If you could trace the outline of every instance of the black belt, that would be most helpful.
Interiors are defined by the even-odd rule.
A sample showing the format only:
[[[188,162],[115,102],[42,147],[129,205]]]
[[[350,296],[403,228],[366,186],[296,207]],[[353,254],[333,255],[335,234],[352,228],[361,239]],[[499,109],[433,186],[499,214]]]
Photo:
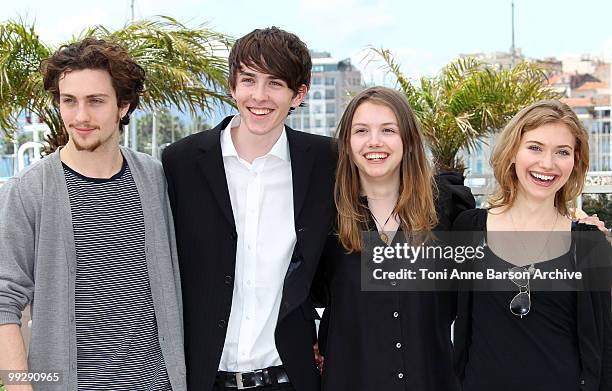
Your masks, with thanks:
[[[248,372],[231,372],[219,371],[217,372],[216,381],[219,386],[230,388],[236,388],[239,390],[253,388],[268,385],[275,385],[281,383],[288,383],[290,382],[286,372],[282,366],[275,366]]]

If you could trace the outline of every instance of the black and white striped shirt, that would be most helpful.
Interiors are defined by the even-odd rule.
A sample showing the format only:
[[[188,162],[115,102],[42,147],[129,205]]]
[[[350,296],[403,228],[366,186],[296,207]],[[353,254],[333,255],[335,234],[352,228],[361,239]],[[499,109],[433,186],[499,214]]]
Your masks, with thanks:
[[[77,345],[77,373],[79,390],[171,390],[159,341],[146,261],[144,218],[139,194],[129,168],[125,160],[121,171],[109,179],[96,179],[84,177],[64,164],[64,168],[70,201],[76,251],[77,268],[75,290],[75,314]]]

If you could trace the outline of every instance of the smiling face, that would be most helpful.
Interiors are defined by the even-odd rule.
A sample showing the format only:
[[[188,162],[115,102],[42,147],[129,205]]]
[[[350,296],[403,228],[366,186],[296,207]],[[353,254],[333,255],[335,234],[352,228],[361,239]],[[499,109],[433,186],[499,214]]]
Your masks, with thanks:
[[[80,151],[90,151],[105,150],[118,147],[117,137],[119,132],[119,119],[127,113],[130,104],[118,108],[116,94],[109,74],[106,70],[88,69],[66,72],[58,81],[59,93],[59,106],[62,119],[69,135],[69,145]]]
[[[550,199],[554,200],[556,192],[564,186],[568,180],[574,167],[576,153],[575,152],[576,139],[567,126],[558,122],[545,124],[527,132],[523,133],[517,153],[514,159],[516,175],[518,179],[518,190],[525,197],[541,201]]]
[[[358,169],[361,180],[370,181],[396,180],[400,175],[400,167],[403,155],[403,144],[397,119],[393,111],[387,106],[365,101],[357,108],[353,117],[350,132],[350,144],[352,160]]]
[[[298,93],[290,89],[285,81],[275,76],[258,71],[249,67],[243,66],[238,72],[236,79],[236,87],[231,92],[235,100],[240,114],[241,122],[240,128],[244,129],[254,135],[262,136],[272,134],[276,135],[281,133],[287,116],[291,107],[297,107],[302,102],[307,91],[307,87],[303,84]]]

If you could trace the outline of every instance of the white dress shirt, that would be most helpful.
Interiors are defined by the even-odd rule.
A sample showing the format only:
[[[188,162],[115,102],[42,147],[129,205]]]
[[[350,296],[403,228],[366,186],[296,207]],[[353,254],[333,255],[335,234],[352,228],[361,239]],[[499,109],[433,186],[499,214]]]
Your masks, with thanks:
[[[285,129],[268,154],[257,158],[251,164],[238,156],[231,137],[231,128],[239,126],[240,118],[237,114],[221,134],[221,148],[234,218],[238,235],[234,285],[231,311],[219,370],[234,372],[244,372],[282,364],[275,344],[274,333],[278,317],[285,275],[288,269],[296,241],[294,217],[292,177],[288,142]]]

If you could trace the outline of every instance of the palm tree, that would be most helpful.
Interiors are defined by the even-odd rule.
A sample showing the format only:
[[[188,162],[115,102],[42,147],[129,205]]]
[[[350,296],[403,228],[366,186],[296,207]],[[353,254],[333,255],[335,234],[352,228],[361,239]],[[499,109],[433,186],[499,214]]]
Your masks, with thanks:
[[[133,22],[116,31],[112,31],[100,25],[89,28],[73,38],[72,42],[91,36],[116,42],[126,48],[134,60],[145,69],[147,76],[145,87],[146,91],[141,101],[141,108],[149,111],[172,105],[183,111],[192,113],[209,112],[212,108],[226,104],[233,104],[227,91],[226,82],[228,75],[228,68],[225,55],[234,41],[229,36],[209,30],[204,25],[191,29],[172,18],[165,16],[158,16],[152,19]],[[8,21],[0,25],[0,127],[11,133],[17,129],[17,119],[24,110],[35,114],[44,120],[51,130],[46,139],[49,145],[48,153],[67,142],[67,136],[57,108],[43,88],[39,67],[40,61],[50,55],[55,49],[42,43],[36,34],[33,25],[29,26],[22,21]]]
[[[523,107],[538,100],[555,98],[559,96],[546,85],[547,77],[543,69],[535,64],[522,62],[511,69],[497,70],[473,58],[460,58],[447,65],[435,78],[421,78],[416,88],[400,70],[400,67],[388,49],[370,48],[369,60],[383,60],[383,68],[395,76],[399,88],[405,95],[420,121],[423,132],[429,143],[436,168],[440,170],[463,171],[464,165],[457,153],[463,149],[470,151],[477,146],[478,141],[500,129]]]

